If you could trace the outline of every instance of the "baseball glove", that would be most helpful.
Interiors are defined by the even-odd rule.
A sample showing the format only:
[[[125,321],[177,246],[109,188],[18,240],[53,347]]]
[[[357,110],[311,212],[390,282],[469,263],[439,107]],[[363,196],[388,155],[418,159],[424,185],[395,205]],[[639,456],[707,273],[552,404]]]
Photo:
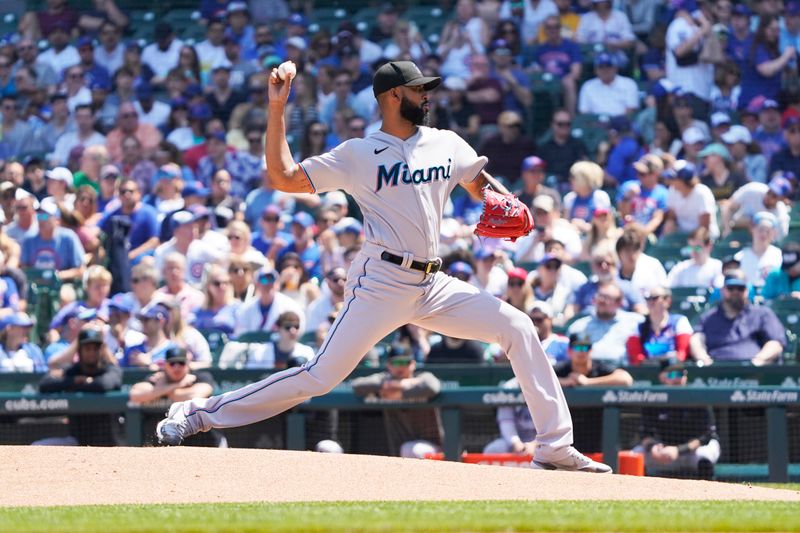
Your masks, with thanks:
[[[486,187],[484,191],[484,208],[480,220],[475,229],[475,234],[485,237],[498,238],[506,238],[513,242],[518,238],[529,234],[534,228],[533,218],[528,207],[512,194],[502,194]]]

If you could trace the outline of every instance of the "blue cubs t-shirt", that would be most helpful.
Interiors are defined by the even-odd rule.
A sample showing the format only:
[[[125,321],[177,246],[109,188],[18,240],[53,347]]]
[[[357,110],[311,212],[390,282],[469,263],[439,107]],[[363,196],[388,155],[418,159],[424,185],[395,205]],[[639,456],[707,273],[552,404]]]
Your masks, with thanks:
[[[640,195],[634,196],[631,200],[631,213],[635,221],[643,225],[648,224],[657,210],[666,210],[666,202],[668,194],[668,189],[659,183],[651,190],[647,190],[642,187]]]
[[[582,62],[580,48],[574,42],[567,40],[563,40],[561,44],[557,46],[546,44],[537,47],[533,55],[534,61],[542,68],[543,72],[551,74],[556,77],[562,77],[570,73],[571,64]]]
[[[47,270],[52,269],[61,271],[78,267],[83,264],[84,250],[77,235],[71,230],[66,228],[56,228],[52,239],[43,239],[40,234],[25,238],[22,243],[21,262],[24,267],[30,267]]]

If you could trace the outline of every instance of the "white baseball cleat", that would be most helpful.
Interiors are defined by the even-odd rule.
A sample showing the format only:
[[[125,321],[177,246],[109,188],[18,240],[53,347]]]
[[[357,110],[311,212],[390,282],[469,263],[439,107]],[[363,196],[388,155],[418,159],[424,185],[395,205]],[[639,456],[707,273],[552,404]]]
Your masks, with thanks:
[[[595,473],[611,473],[612,469],[607,465],[593,460],[584,455],[572,446],[565,446],[560,448],[552,449],[546,446],[538,445],[535,450],[534,457],[531,463],[532,469],[549,470],[575,471]]]
[[[177,446],[181,444],[185,437],[190,435],[188,427],[188,420],[184,414],[183,402],[174,402],[169,409],[166,418],[158,423],[156,429],[156,434],[159,444],[169,446]]]

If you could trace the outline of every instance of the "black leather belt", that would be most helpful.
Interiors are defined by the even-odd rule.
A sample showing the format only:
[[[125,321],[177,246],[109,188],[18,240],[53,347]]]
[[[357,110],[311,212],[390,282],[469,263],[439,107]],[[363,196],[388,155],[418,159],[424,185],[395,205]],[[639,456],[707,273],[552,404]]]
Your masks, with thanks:
[[[437,259],[438,260],[423,262],[425,261],[412,261],[409,267],[414,270],[422,271],[426,274],[430,274],[438,272],[441,268],[441,260]],[[394,264],[402,266],[403,262],[403,257],[398,255],[393,254],[387,251],[383,251],[381,255],[381,259]]]

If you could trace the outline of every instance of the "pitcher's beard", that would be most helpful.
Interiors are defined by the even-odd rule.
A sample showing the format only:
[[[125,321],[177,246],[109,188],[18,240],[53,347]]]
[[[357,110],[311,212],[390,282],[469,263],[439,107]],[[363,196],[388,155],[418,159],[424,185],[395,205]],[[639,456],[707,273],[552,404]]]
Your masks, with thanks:
[[[426,125],[428,118],[428,112],[420,105],[415,105],[408,98],[403,97],[401,101],[400,111],[400,115],[405,119],[417,126]]]

